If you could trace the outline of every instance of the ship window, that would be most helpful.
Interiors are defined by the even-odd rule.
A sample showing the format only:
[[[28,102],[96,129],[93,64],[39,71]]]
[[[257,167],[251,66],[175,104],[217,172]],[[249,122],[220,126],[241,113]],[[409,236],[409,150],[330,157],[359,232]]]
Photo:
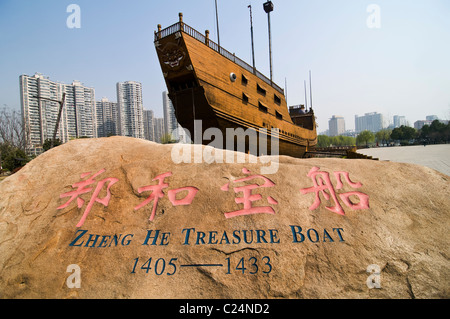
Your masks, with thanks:
[[[266,113],[268,112],[268,108],[263,104],[260,102],[258,102],[258,106],[259,110],[265,113]]]
[[[257,92],[263,95],[264,97],[266,94],[266,90],[263,88],[258,84],[257,85]]]
[[[276,118],[282,120],[283,116],[282,118],[282,114],[277,111],[276,112]]]
[[[242,73],[242,77],[241,81],[242,85],[247,85],[248,81],[248,80]]]
[[[243,103],[247,104],[249,100],[249,97],[244,93],[242,93],[242,99]]]
[[[275,93],[274,95],[274,102],[279,105],[281,104],[281,100]]]

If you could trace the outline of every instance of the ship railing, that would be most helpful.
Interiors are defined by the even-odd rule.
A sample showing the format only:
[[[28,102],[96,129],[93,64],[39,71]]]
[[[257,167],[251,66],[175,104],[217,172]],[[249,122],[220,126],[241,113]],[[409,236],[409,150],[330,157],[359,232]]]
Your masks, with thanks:
[[[158,32],[155,32],[155,41],[157,41],[157,40],[168,36],[177,32],[181,30],[180,25],[180,23],[178,22]]]
[[[233,62],[237,64],[246,70],[254,74],[259,78],[278,91],[279,93],[284,94],[284,90],[260,72],[238,57],[234,54],[223,48],[213,41],[209,39],[208,32],[206,32],[206,36],[196,30],[188,25],[182,22],[178,22],[162,30],[161,31],[159,27],[157,32],[155,32],[155,41],[164,38],[173,34],[177,32],[181,31],[189,35],[200,42],[206,45],[226,58]]]

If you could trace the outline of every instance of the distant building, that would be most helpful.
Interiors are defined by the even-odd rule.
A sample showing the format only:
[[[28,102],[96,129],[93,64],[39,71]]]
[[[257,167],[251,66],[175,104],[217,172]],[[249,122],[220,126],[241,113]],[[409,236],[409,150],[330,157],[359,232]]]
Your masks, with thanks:
[[[171,100],[168,95],[167,90],[162,93],[163,102],[164,124],[164,134],[170,134],[173,139],[182,143],[186,143],[187,139],[187,135],[185,131],[182,127],[178,122],[175,115],[175,110]]]
[[[165,134],[171,134],[173,139],[178,139],[177,131],[178,123],[175,114],[175,110],[173,106],[172,102],[169,97],[167,91],[162,92],[163,103],[164,125]]]
[[[355,115],[355,129],[356,133],[359,133],[365,130],[367,130],[373,132],[377,132],[384,128],[384,123],[382,114],[375,112],[371,112],[373,113],[367,113],[363,116],[361,116]]]
[[[414,123],[414,128],[417,130],[421,130],[424,125],[428,125],[430,126],[433,122],[433,121],[437,120],[441,123],[446,125],[450,122],[447,120],[439,120],[438,116],[434,115],[428,115],[427,117],[426,115],[426,120],[419,120]]]
[[[342,134],[340,135],[352,137],[357,137],[358,134],[353,130],[347,130]]]
[[[117,122],[118,124],[118,108],[117,103],[111,102],[106,98],[102,98],[102,100],[96,102],[97,122],[97,133],[98,137],[106,137],[111,136],[118,135]]]
[[[155,118],[153,119],[154,125],[154,141],[160,143],[161,143],[161,139],[164,134],[165,134],[164,125],[164,119],[162,118]]]
[[[393,128],[397,128],[403,125],[404,126],[408,126],[408,121],[407,121],[405,116],[394,115],[393,118]]]
[[[432,121],[428,120],[419,120],[414,123],[414,127],[416,130],[420,130],[425,125],[431,125]]]
[[[119,135],[140,138],[145,138],[144,131],[142,89],[141,83],[133,81],[118,82],[117,85],[118,123],[118,127]]]
[[[333,115],[331,119],[329,121],[329,136],[337,136],[345,133],[345,119],[341,116],[337,116]]]
[[[144,133],[145,139],[152,141],[155,141],[154,119],[154,112],[151,110],[144,110]]]
[[[21,107],[23,116],[23,120],[27,143],[27,152],[30,154],[38,154],[42,152],[43,143],[48,139],[52,139],[55,129],[60,105],[57,101],[61,101],[64,93],[66,94],[56,137],[65,143],[73,138],[86,137],[97,137],[97,127],[95,101],[95,89],[84,86],[80,81],[75,81],[71,84],[66,84],[53,81],[41,74],[37,73],[33,76],[23,75],[19,76],[20,87]]]
[[[75,81],[70,85],[64,85],[66,93],[66,100],[67,106],[74,108],[74,112],[76,116],[76,123],[74,123],[77,131],[76,137],[84,137],[93,138],[97,137],[96,119],[95,96],[95,89],[83,86],[80,81]]]

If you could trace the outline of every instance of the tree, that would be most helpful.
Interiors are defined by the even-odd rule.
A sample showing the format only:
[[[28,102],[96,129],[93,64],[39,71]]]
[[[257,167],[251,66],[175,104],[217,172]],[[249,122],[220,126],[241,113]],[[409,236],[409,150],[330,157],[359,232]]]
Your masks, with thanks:
[[[420,130],[418,135],[421,139],[425,140],[429,139],[430,130],[430,126],[426,124],[426,125],[423,126]]]
[[[383,144],[387,144],[390,139],[390,136],[392,131],[388,129],[383,129],[379,131],[378,131],[375,135],[377,141],[382,143]]]
[[[369,146],[367,145],[375,140],[375,136],[374,135],[371,131],[365,130],[364,130],[357,136],[356,141],[358,145],[362,145],[364,144],[367,146]]]
[[[333,143],[337,146],[341,146],[345,145],[345,141],[344,136],[340,135],[333,137],[335,143]]]
[[[443,139],[448,142],[449,140],[450,142],[450,122],[448,122],[445,129],[444,128],[442,135],[443,133]]]
[[[403,136],[405,140],[410,140],[416,138],[416,133],[417,133],[415,129],[411,127],[407,126],[403,126]]]
[[[357,143],[354,137],[339,135],[340,136],[335,136],[319,135],[318,138],[318,142],[317,147],[322,148],[333,146],[353,146]]]
[[[430,126],[430,130],[431,132],[435,132],[440,133],[444,131],[446,127],[446,125],[438,120],[434,120],[431,124]]]
[[[20,149],[25,151],[26,147],[26,138],[23,123],[22,117],[20,113],[5,106],[0,111],[0,143],[7,143],[12,146]]]
[[[178,142],[174,139],[173,138],[171,134],[164,134],[161,138],[161,144],[171,144],[176,143]]]
[[[20,113],[5,106],[0,111],[0,166],[11,171],[18,167],[22,166],[29,160],[25,153],[26,147],[26,137],[22,117]],[[16,160],[16,158],[23,159],[21,160]],[[23,162],[22,164],[18,162]]]
[[[17,168],[24,166],[30,159],[26,154],[25,151],[9,144],[10,143],[0,143],[1,163],[2,168],[12,172]]]
[[[318,138],[318,142],[317,146],[321,148],[329,147],[330,143],[330,138],[326,135],[319,135]]]
[[[410,140],[416,138],[416,131],[414,128],[407,126],[402,125],[402,126],[393,129],[393,130],[390,137],[394,140],[404,141],[405,142]]]
[[[402,131],[400,127],[398,128],[394,128],[392,132],[390,137],[391,137],[392,140],[401,140],[402,135]]]
[[[43,144],[43,152],[47,151],[52,148],[52,140],[47,138]],[[54,147],[58,146],[62,144],[61,140],[58,138],[57,138],[54,143],[53,147]]]
[[[450,121],[447,125],[443,123],[438,120],[434,120],[431,124],[432,125],[424,125],[422,128],[419,132],[419,137],[424,140],[428,140],[435,143],[440,143],[445,142],[450,140]]]

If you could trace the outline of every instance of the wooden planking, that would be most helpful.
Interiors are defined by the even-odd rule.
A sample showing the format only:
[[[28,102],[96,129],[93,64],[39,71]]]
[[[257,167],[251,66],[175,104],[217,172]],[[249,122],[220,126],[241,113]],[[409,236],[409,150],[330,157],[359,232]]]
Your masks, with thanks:
[[[212,49],[186,34],[181,32],[182,38],[172,35],[160,40],[161,48],[174,43],[187,54],[181,68],[172,69],[162,63],[160,52],[157,48],[159,59],[164,72],[167,85],[170,91],[169,81],[173,80],[178,82],[191,73],[205,90],[205,97],[208,101],[204,106],[210,111],[209,105],[216,110],[214,116],[213,112],[204,119],[206,120],[218,116],[235,123],[240,123],[244,127],[264,127],[268,129],[275,127],[280,128],[280,149],[281,153],[298,156],[301,151],[294,145],[313,146],[317,143],[316,130],[309,130],[293,125],[287,107],[284,95],[250,72],[222,56]],[[267,113],[261,112],[257,106],[260,101],[267,109]],[[266,90],[266,96],[261,95],[257,90],[257,84]],[[232,82],[229,77],[231,72],[235,73],[237,77],[236,81]],[[248,97],[248,103],[244,103],[242,99],[242,92]],[[284,120],[276,119],[276,112],[280,113]],[[274,93],[279,99],[279,106],[274,101]],[[242,82],[242,74],[247,80],[246,86]],[[184,106],[192,110],[190,102]]]
[[[309,130],[293,125],[287,107],[285,97],[276,90],[253,74],[244,69],[188,35],[182,34],[197,77],[207,89],[207,97],[213,105],[221,109],[221,111],[229,113],[233,116],[244,119],[253,121],[255,125],[260,126],[264,123],[267,128],[277,127],[281,130],[290,132],[300,137],[310,140],[312,145],[316,139],[316,134],[315,130]],[[267,91],[265,97],[257,92],[257,83]],[[268,113],[261,112],[258,108],[258,101],[268,108]],[[242,92],[248,96],[249,100],[247,104],[242,102]],[[231,72],[235,73],[237,77],[236,81],[232,82],[229,77]],[[280,105],[274,104],[274,93],[280,98]],[[243,86],[241,79],[243,74],[249,82]],[[283,117],[283,121],[276,119],[276,112],[279,112]]]
[[[275,109],[287,117],[289,115],[285,100],[283,95],[251,73],[224,57],[220,55],[215,51],[187,35],[184,35],[184,39],[194,66],[196,72],[199,78],[206,82],[214,85],[234,95],[242,100],[242,92],[246,92],[249,97],[249,102],[257,107],[259,99],[264,105],[272,106],[273,102],[273,96],[275,92],[281,100],[281,105],[271,109],[271,113],[275,115],[274,109]],[[267,93],[265,97],[257,93],[256,88],[256,82],[266,89]],[[248,80],[248,85],[241,85],[241,77],[243,73]],[[231,82],[229,75],[232,72],[238,76],[235,82]]]

